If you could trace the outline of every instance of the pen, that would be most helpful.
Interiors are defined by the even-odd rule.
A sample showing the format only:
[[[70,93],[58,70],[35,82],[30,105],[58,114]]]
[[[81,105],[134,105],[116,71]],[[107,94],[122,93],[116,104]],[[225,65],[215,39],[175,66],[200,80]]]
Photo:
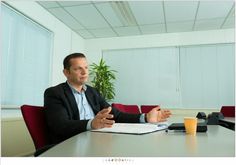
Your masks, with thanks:
[[[167,127],[169,125],[165,124],[157,124],[158,127],[165,127],[163,126]]]
[[[166,133],[173,132],[185,132],[185,130],[172,130],[166,129],[165,131]]]

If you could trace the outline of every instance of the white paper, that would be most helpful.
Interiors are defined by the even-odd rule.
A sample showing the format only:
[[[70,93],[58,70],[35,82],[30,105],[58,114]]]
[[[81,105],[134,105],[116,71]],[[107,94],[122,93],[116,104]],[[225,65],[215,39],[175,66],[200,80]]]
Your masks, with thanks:
[[[162,130],[164,130],[168,128],[168,124],[166,123],[159,123],[153,124],[147,123],[143,124],[139,123],[116,123],[110,128],[104,128],[93,130],[90,131],[97,132],[101,132],[116,133],[133,134],[143,134],[157,131]]]

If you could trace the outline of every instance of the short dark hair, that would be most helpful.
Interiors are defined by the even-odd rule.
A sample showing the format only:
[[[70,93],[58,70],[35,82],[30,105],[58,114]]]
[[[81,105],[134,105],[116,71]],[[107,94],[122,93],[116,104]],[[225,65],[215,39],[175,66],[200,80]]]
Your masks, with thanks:
[[[82,53],[74,53],[72,54],[71,54],[65,57],[63,62],[64,68],[65,69],[69,70],[71,65],[70,60],[74,58],[86,58],[86,56]]]

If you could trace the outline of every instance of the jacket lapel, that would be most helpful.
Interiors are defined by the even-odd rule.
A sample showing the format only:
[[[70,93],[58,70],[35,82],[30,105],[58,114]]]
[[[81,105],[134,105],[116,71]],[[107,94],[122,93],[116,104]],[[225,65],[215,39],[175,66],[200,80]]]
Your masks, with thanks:
[[[71,110],[73,114],[74,117],[75,115],[76,119],[78,115],[78,119],[80,118],[79,113],[78,107],[74,96],[70,88],[67,83],[64,83],[64,90],[65,94],[68,99],[68,101],[72,109]]]
[[[92,93],[88,87],[85,93],[87,100],[92,109],[95,114],[95,115],[100,111],[100,107],[97,107],[100,105],[97,106],[93,104],[96,103],[96,100],[93,99],[95,99],[93,94]]]

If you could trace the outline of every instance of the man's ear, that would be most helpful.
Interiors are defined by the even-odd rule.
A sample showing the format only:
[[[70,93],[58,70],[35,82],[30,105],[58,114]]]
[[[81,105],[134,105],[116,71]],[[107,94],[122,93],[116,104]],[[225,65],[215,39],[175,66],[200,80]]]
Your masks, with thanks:
[[[69,73],[69,70],[65,69],[63,69],[63,72],[66,77],[68,77]]]

